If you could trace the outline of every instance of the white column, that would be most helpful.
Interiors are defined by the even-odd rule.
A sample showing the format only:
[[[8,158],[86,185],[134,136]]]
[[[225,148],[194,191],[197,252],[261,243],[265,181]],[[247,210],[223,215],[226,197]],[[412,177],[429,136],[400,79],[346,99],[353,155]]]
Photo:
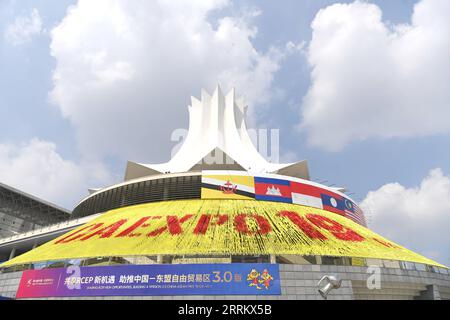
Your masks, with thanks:
[[[10,253],[9,259],[7,260],[10,260],[14,258],[15,257],[16,249],[17,248],[13,248]]]
[[[275,264],[276,262],[276,255],[271,254],[270,257],[270,262],[271,264]]]

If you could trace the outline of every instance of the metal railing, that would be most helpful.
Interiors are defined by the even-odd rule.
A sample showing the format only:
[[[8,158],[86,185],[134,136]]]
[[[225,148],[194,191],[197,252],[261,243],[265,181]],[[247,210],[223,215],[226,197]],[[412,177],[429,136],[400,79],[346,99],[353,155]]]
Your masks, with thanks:
[[[30,237],[36,235],[40,235],[52,232],[59,230],[77,226],[92,220],[102,214],[95,214],[97,215],[92,215],[57,223],[40,228],[21,233],[11,236],[0,239],[0,245]]]
[[[101,191],[83,201],[74,209],[72,214],[76,217],[80,217],[94,214],[99,212],[103,212],[122,207],[144,203],[172,200],[191,199],[199,199],[201,195],[201,175],[195,175],[187,176],[186,175],[174,177],[152,179],[121,185],[117,187]]]

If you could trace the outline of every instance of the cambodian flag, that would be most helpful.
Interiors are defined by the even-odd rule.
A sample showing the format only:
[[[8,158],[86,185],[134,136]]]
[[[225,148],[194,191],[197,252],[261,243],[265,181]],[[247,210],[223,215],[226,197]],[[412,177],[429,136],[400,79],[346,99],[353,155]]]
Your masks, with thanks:
[[[272,201],[292,203],[291,193],[290,186],[290,182],[287,180],[278,179],[261,177],[254,177],[255,187],[255,199],[258,200]]]

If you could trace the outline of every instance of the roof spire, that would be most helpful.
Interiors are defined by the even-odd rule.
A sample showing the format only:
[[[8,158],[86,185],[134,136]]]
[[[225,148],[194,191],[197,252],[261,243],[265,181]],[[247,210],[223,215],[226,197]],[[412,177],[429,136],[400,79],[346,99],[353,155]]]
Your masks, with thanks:
[[[205,169],[222,170],[243,170],[262,173],[279,173],[286,172],[293,176],[309,179],[306,161],[284,164],[275,164],[269,162],[261,156],[253,144],[247,131],[245,120],[247,108],[242,99],[236,99],[234,87],[225,96],[218,83],[212,96],[205,90],[201,89],[201,100],[191,96],[191,104],[188,108],[189,112],[189,127],[188,134],[182,146],[170,161],[160,164],[140,164],[132,162],[128,162],[125,178],[127,180],[159,173],[175,173],[201,170]]]

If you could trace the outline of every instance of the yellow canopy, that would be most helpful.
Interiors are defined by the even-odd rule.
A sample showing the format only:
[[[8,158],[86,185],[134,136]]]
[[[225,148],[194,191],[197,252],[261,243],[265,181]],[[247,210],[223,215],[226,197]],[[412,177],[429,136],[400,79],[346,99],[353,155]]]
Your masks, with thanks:
[[[194,254],[198,255],[223,254],[241,255],[252,254],[287,254],[361,257],[410,261],[444,267],[440,264],[404,248],[386,239],[366,228],[346,218],[324,210],[285,203],[245,200],[181,200],[150,203],[111,210],[98,218],[72,231],[37,248],[6,262],[1,266],[6,266],[44,261],[94,257],[167,254],[172,255]]]

